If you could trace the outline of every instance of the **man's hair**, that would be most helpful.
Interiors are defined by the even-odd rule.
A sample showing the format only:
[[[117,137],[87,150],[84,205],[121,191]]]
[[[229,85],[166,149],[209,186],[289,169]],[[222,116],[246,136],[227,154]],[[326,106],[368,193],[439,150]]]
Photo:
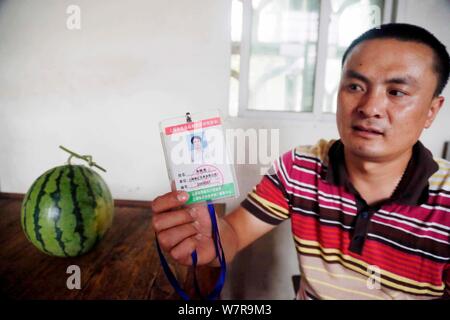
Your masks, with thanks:
[[[402,41],[412,41],[426,45],[432,49],[434,53],[434,63],[433,67],[434,71],[437,75],[438,81],[434,95],[437,96],[441,94],[449,79],[450,58],[445,46],[432,34],[423,28],[411,24],[395,23],[391,23],[382,25],[367,31],[354,40],[346,50],[342,59],[342,66],[343,66],[347,57],[353,49],[356,46],[364,41],[376,39],[394,39]]]

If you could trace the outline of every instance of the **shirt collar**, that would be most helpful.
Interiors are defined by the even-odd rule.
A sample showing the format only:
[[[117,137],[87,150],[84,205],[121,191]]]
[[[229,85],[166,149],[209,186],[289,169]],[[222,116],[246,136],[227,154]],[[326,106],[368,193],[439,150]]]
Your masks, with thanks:
[[[412,156],[398,185],[391,197],[387,201],[405,205],[419,205],[427,201],[428,195],[428,180],[439,168],[438,164],[434,161],[431,153],[419,140],[413,147]],[[341,140],[336,140],[331,146],[328,152],[329,165],[325,174],[325,179],[328,183],[336,185],[344,185],[352,194],[358,194],[349,180],[345,165],[344,152],[344,146]]]

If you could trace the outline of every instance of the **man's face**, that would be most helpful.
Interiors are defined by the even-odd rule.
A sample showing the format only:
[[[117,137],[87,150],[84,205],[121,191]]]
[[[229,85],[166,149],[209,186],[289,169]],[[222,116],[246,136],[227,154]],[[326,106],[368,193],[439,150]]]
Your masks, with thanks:
[[[374,161],[382,161],[392,159],[410,150],[419,138],[423,129],[430,126],[443,102],[443,97],[434,97],[434,93],[437,83],[437,76],[433,70],[433,51],[428,46],[414,42],[391,39],[378,39],[362,42],[353,49],[347,58],[343,67],[341,80],[338,93],[337,122],[339,133],[346,150],[356,156]]]

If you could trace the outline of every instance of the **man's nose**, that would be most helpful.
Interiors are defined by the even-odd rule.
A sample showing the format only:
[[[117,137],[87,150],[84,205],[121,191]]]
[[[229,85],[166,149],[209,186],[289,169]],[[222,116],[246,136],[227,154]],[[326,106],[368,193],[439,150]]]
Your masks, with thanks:
[[[380,94],[375,91],[369,91],[363,96],[359,102],[357,109],[357,114],[365,118],[380,118],[384,117],[385,111],[385,104],[384,97]]]

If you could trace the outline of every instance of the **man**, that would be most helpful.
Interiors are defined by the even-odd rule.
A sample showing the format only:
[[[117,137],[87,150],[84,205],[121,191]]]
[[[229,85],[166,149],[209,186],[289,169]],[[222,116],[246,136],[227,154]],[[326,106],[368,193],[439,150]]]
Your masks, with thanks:
[[[429,299],[445,297],[449,293],[450,283],[450,162],[438,159],[434,160],[431,154],[418,140],[424,128],[430,127],[445,99],[440,95],[449,78],[449,56],[445,48],[433,35],[419,27],[403,24],[389,24],[368,31],[353,42],[344,55],[338,98],[337,125],[341,140],[321,141],[315,146],[299,147],[282,155],[267,174],[236,210],[219,220],[222,242],[228,263],[237,252],[268,232],[285,219],[291,218],[293,238],[297,249],[302,281],[296,298],[303,299]],[[198,254],[199,264],[215,264],[215,253],[212,241],[208,214],[204,207],[179,208],[188,199],[185,192],[171,192],[153,200],[153,224],[162,248],[181,264],[191,265],[190,253],[195,249]]]

